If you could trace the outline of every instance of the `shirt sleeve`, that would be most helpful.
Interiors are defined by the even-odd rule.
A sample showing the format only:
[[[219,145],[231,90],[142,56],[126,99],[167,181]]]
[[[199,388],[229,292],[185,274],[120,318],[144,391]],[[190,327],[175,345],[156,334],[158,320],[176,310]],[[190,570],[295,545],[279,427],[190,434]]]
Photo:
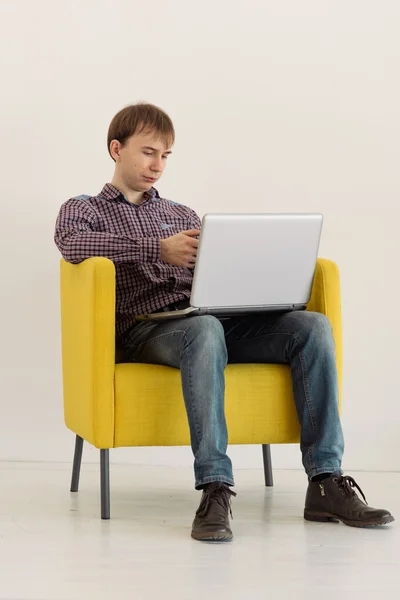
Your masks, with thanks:
[[[116,263],[136,262],[141,263],[154,263],[160,261],[160,240],[156,238],[133,238],[108,232],[96,231],[97,216],[94,210],[84,200],[72,199],[62,205],[56,223],[54,240],[64,259],[68,262],[77,264],[90,257],[105,257]]]

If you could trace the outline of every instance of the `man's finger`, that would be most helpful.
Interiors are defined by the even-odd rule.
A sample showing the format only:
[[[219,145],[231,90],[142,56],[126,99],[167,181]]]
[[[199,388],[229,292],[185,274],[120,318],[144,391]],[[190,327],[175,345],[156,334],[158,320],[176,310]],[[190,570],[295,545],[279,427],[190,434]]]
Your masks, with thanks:
[[[184,231],[182,233],[190,237],[195,237],[200,235],[200,230],[194,229],[190,230]]]

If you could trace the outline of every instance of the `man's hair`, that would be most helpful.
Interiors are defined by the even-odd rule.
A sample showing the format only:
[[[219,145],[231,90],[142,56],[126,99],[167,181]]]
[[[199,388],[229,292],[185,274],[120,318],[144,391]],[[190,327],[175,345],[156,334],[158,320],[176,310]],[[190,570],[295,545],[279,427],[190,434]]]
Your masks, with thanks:
[[[175,139],[175,133],[172,121],[168,115],[161,109],[155,105],[143,103],[138,103],[124,108],[116,114],[112,120],[108,131],[107,142],[108,150],[111,157],[110,146],[112,140],[118,140],[123,146],[132,135],[143,132],[154,132],[155,135],[162,140],[166,147],[171,147]]]

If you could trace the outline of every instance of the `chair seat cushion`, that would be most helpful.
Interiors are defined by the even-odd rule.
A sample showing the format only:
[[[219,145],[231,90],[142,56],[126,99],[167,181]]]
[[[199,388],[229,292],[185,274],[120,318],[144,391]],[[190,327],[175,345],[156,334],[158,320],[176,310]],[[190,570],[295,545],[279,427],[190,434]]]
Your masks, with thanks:
[[[115,366],[115,430],[114,447],[129,446],[169,446],[186,445],[190,444],[189,431],[181,387],[180,371],[174,368],[156,365],[124,363]],[[299,441],[299,424],[294,403],[289,366],[279,365],[250,364],[233,364],[226,367],[226,412],[230,444],[294,443]]]

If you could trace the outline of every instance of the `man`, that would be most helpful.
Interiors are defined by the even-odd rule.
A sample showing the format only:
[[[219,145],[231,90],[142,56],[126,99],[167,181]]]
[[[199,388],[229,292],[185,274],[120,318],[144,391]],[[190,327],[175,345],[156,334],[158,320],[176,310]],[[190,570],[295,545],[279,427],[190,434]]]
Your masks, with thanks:
[[[161,198],[153,186],[162,175],[175,138],[173,125],[167,114],[153,105],[138,104],[124,108],[113,118],[108,131],[107,149],[115,163],[114,177],[97,196],[72,198],[62,206],[56,224],[55,241],[65,260],[78,263],[92,256],[103,256],[112,260],[116,268],[116,342],[122,361],[161,364],[179,368],[194,454],[195,488],[204,491],[192,527],[192,538],[205,541],[226,541],[232,539],[229,518],[231,496],[237,495],[230,489],[234,484],[231,461],[227,455],[227,431],[224,412],[224,370],[227,363],[277,363],[290,364],[296,408],[301,426],[301,448],[304,467],[309,479],[304,515],[306,519],[316,521],[340,521],[356,527],[383,525],[395,520],[388,511],[370,508],[357,495],[354,488],[360,490],[353,478],[342,475],[341,466],[344,443],[338,412],[338,396],[334,341],[329,321],[322,314],[303,311],[259,316],[243,316],[220,320],[209,315],[158,322],[135,322],[135,315],[183,307],[188,304],[197,252],[201,221],[192,209]]]

